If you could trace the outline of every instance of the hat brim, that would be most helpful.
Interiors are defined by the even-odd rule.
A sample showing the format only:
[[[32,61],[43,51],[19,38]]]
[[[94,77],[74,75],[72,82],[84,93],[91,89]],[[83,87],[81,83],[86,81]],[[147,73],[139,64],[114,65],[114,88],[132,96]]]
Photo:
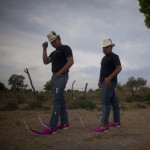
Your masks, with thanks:
[[[114,47],[115,45],[113,42],[112,44],[106,45],[101,45],[102,48],[109,46],[110,46]]]
[[[51,40],[49,40],[50,43],[54,41],[54,40],[58,38],[59,35],[56,36],[56,37]]]

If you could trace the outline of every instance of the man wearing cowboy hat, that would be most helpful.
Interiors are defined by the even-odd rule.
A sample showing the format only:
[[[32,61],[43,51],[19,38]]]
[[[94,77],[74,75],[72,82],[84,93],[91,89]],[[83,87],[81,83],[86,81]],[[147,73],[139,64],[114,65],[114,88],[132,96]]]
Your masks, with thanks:
[[[73,64],[74,63],[72,51],[70,47],[61,43],[61,39],[59,35],[58,35],[53,31],[51,31],[47,36],[48,39],[51,44],[56,50],[52,52],[49,56],[47,56],[47,52],[48,42],[45,42],[42,44],[43,48],[43,60],[44,64],[47,64],[52,63],[52,70],[53,74],[51,80],[51,85],[53,96],[53,103],[54,107],[53,110],[49,124],[49,127],[45,129],[42,133],[45,134],[50,134],[54,133],[57,129],[60,129],[69,127],[68,118],[68,114],[67,114],[65,102],[64,97],[64,90],[66,86],[68,79],[68,73],[70,68]],[[59,117],[60,117],[60,120],[61,124],[57,125]]]
[[[103,52],[106,55],[102,58],[101,65],[100,74],[98,86],[101,88],[102,88],[101,100],[102,108],[102,117],[100,131],[105,131],[109,130],[109,127],[119,127],[120,125],[120,114],[118,102],[116,97],[115,90],[117,83],[117,76],[122,69],[120,61],[119,56],[112,52],[112,48],[116,45],[113,43],[112,43],[111,39],[105,39],[102,44]],[[110,107],[112,104],[113,110],[113,123],[109,124]]]

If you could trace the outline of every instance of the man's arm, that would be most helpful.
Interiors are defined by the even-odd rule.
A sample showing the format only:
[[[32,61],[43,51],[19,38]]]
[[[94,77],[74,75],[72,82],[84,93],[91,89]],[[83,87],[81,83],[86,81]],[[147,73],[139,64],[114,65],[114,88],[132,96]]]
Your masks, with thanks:
[[[51,62],[51,58],[47,56],[47,52],[48,42],[45,42],[42,44],[43,48],[43,63],[45,64],[49,64]]]
[[[121,65],[117,65],[119,66],[116,66],[116,68],[113,73],[106,78],[105,77],[104,84],[105,86],[110,85],[111,80],[116,76],[118,75],[116,74],[120,74],[119,73],[122,69]]]
[[[67,57],[67,62],[64,67],[55,74],[55,75],[58,79],[62,74],[68,70],[69,70],[69,68],[74,64],[74,60],[73,57]]]

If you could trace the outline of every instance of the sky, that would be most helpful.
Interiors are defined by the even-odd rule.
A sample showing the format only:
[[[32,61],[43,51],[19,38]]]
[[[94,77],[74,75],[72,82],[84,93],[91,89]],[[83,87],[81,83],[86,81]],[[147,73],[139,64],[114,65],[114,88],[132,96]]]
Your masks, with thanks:
[[[60,35],[62,43],[71,47],[74,58],[74,64],[71,68],[69,74],[69,80],[66,88],[71,89],[72,84],[75,80],[74,89],[84,90],[85,84],[88,83],[88,89],[97,89],[99,77],[101,60],[104,56],[101,46],[103,40],[109,38],[115,43],[115,47],[113,47],[113,52],[119,55],[122,67],[122,71],[118,74],[118,82],[125,84],[128,80],[129,77],[133,76],[136,78],[141,77],[147,80],[147,86],[150,86],[150,48],[150,30],[145,26],[144,19],[145,18],[143,14],[139,12],[139,4],[138,0],[61,0],[0,0],[0,80],[6,87],[11,88],[8,84],[8,80],[12,74],[22,75],[25,77],[24,84],[28,84],[28,88],[32,88],[31,87],[27,74],[23,71],[28,67],[35,89],[41,91],[45,83],[50,80],[52,75],[51,68],[51,64],[47,65],[43,65],[42,54],[42,43],[48,40],[47,35],[50,31],[54,31]],[[48,55],[55,50],[50,43],[47,50]]]

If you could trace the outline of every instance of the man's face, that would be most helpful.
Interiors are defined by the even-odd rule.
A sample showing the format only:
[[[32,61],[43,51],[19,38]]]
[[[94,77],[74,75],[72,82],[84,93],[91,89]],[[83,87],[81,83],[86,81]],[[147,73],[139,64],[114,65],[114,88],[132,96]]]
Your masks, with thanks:
[[[106,46],[108,47],[103,47],[103,53],[106,54],[113,52],[112,51],[112,46]]]
[[[62,44],[61,45],[61,40],[62,39],[59,38],[55,39],[55,40],[51,42],[51,45],[55,48],[57,48],[61,46]]]

